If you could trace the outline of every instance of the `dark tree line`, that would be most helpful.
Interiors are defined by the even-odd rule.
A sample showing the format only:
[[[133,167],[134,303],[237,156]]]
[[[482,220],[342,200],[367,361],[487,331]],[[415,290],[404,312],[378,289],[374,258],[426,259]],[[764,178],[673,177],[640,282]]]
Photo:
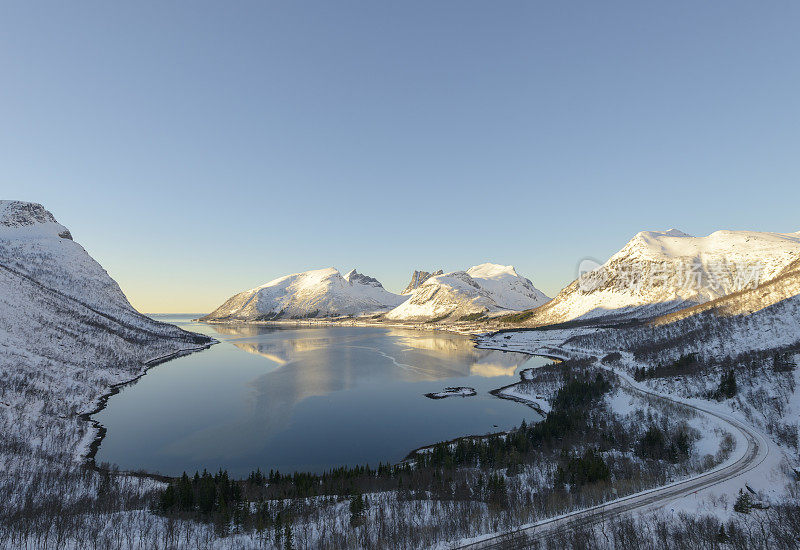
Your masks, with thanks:
[[[665,365],[660,363],[655,366],[647,367],[637,367],[634,371],[634,380],[641,381],[647,379],[682,376],[689,374],[694,374],[702,371],[706,369],[708,365],[706,362],[699,358],[697,353],[689,353],[682,356],[672,362]]]
[[[556,477],[556,483],[568,484],[572,487],[579,487],[588,483],[592,483],[600,481],[610,481],[611,473],[601,454],[596,450],[592,448],[587,448],[582,455],[571,456],[565,464],[558,466]]]
[[[737,386],[735,374],[734,370],[730,370],[723,373],[720,379],[718,388],[714,391],[710,397],[720,401],[734,397],[737,392]]]
[[[688,458],[692,447],[692,440],[685,425],[680,425],[675,429],[670,432],[666,432],[657,426],[652,424],[646,431],[643,436],[639,441],[636,448],[636,454],[643,458],[654,460],[665,460],[672,463],[676,463]]]

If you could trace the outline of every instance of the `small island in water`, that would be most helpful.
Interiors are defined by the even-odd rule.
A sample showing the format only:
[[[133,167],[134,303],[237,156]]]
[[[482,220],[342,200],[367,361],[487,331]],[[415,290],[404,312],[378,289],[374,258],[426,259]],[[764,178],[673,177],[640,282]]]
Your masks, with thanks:
[[[434,393],[426,393],[425,396],[431,399],[442,399],[453,396],[459,396],[464,397],[473,396],[477,394],[476,390],[474,388],[466,387],[446,387],[443,391]]]

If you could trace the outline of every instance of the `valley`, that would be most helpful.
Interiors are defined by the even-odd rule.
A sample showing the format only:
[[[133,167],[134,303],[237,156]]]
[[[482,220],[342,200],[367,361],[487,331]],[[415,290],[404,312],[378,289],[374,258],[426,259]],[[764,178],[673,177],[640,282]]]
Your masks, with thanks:
[[[719,232],[699,239],[676,231],[639,233],[605,264],[579,277],[550,301],[512,267],[486,263],[453,273],[415,272],[404,294],[392,294],[371,276],[331,268],[290,275],[233,296],[207,317],[154,319],[136,311],[110,276],[40,204],[0,201],[1,419],[4,438],[0,447],[2,512],[0,538],[8,548],[43,548],[92,540],[107,548],[130,548],[130,540],[151,548],[281,548],[290,543],[303,548],[506,546],[564,542],[573,534],[602,543],[603,531],[644,533],[647,523],[675,533],[694,532],[698,541],[725,534],[754,544],[752,522],[762,522],[762,539],[773,545],[794,525],[781,519],[797,510],[800,330],[797,233]],[[677,266],[693,265],[691,286]],[[717,264],[724,258],[734,269],[723,276]],[[630,288],[630,266],[636,266],[637,287]]]

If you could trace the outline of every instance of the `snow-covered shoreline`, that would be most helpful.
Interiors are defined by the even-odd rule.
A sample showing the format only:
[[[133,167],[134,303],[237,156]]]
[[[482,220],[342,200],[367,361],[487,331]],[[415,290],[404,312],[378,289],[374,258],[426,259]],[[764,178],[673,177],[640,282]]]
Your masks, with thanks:
[[[86,411],[78,413],[80,419],[92,425],[92,430],[87,430],[76,450],[75,459],[79,461],[86,462],[95,467],[94,458],[107,431],[106,427],[91,417],[106,408],[110,398],[117,394],[124,388],[136,382],[146,375],[152,368],[176,358],[205,350],[218,343],[214,338],[209,343],[192,348],[182,349],[144,361],[141,372],[129,379],[111,385],[107,392],[96,398]],[[156,477],[164,477],[157,474],[147,474]],[[143,472],[137,472],[140,476]]]

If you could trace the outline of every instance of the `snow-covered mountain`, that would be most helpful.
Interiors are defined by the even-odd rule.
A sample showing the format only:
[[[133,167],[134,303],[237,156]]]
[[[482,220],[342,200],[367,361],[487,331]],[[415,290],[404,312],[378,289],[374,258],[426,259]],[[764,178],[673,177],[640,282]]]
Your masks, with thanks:
[[[768,233],[749,231],[718,231],[705,237],[694,237],[674,229],[665,232],[647,231],[639,233],[603,265],[583,274],[544,306],[532,312],[525,324],[540,325],[559,323],[575,319],[610,318],[647,318],[665,314],[720,298],[737,291],[755,287],[778,276],[788,264],[800,257],[800,233]]]
[[[69,231],[40,204],[16,201],[0,201],[0,396],[0,432],[15,442],[0,449],[0,461],[6,465],[30,463],[32,456],[47,462],[70,462],[86,450],[97,429],[76,415],[95,408],[101,395],[108,393],[112,385],[130,380],[145,371],[145,362],[174,353],[208,345],[212,339],[145,317],[132,307],[117,284],[106,272],[72,237]],[[17,454],[25,459],[15,460],[4,453]]]
[[[796,349],[800,340],[800,258],[784,268],[779,275],[753,289],[742,290],[702,304],[659,317],[644,325],[608,330],[598,330],[572,338],[569,344],[589,349],[628,350],[647,356],[656,356],[659,362],[667,362],[691,352],[706,358],[719,360],[758,350],[782,349],[792,346]]]
[[[334,267],[294,274],[279,278],[263,285],[234,295],[214,311],[201,319],[208,321],[247,321],[369,315],[385,312],[402,303],[407,298],[389,292],[375,279],[352,270],[344,277]]]
[[[106,332],[117,335],[131,330],[142,338],[165,338],[192,339],[196,336],[169,324],[159,322],[141,314],[133,308],[118,285],[98,263],[73,239],[69,230],[57,222],[51,213],[39,204],[16,201],[0,201],[0,314],[6,322],[3,328],[11,333],[24,330],[39,320],[63,324],[78,319],[93,319],[86,332],[94,332],[99,338]]]
[[[455,321],[467,317],[473,318],[485,314],[489,315],[502,311],[519,311],[539,306],[547,302],[549,298],[536,288],[531,281],[517,274],[513,267],[487,263],[472,267],[465,271],[458,271],[429,277],[410,293],[409,299],[385,315],[390,320],[417,320],[446,319]]]

